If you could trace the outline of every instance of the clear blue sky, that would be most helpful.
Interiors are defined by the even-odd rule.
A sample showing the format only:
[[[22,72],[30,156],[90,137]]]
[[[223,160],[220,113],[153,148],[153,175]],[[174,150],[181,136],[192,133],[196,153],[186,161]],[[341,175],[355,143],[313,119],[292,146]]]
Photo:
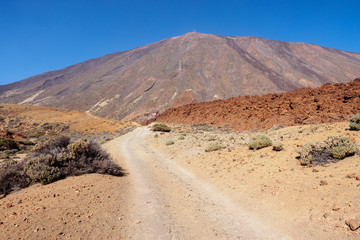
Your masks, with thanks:
[[[256,36],[276,40],[311,43],[323,46],[360,53],[360,19],[359,14],[360,0],[339,1],[325,0],[284,1],[274,0],[204,1],[170,0],[162,1],[140,0],[17,0],[0,0],[0,85],[16,81],[45,72],[58,69],[93,58],[120,51],[127,50],[167,38],[184,34],[193,31],[229,36]]]

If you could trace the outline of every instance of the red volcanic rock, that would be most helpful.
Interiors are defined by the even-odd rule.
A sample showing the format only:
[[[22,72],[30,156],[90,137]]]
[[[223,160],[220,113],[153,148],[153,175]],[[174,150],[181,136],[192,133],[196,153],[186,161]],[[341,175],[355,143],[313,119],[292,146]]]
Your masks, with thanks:
[[[313,89],[309,88],[304,88],[289,92],[278,94],[269,94],[261,96],[243,96],[226,99],[200,103],[195,103],[175,108],[168,109],[157,117],[156,121],[189,124],[207,123],[217,127],[228,123],[231,128],[236,130],[259,129],[267,129],[276,124],[286,125],[288,126],[293,125],[312,124],[330,122],[335,122],[347,120],[349,116],[360,113],[360,77],[350,82],[334,84],[326,84],[318,88]]]
[[[10,131],[6,130],[2,131],[0,131],[0,137],[12,139],[17,140],[21,140],[25,137],[19,134],[15,133],[14,133]]]

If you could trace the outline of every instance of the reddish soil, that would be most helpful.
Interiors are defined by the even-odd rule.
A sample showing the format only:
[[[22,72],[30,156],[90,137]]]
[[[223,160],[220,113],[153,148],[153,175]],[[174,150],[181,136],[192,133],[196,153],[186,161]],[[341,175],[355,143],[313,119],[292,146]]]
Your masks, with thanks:
[[[347,120],[349,116],[360,113],[360,77],[350,82],[338,84],[326,84],[318,88],[304,88],[293,91],[280,94],[269,94],[261,96],[243,96],[221,100],[217,100],[209,102],[195,103],[176,108],[172,108],[159,115],[155,120],[161,122],[190,124],[207,123],[216,126],[221,126],[225,125],[236,130],[261,129],[266,129],[270,128],[276,124],[285,126],[310,124],[319,123],[338,122]]]

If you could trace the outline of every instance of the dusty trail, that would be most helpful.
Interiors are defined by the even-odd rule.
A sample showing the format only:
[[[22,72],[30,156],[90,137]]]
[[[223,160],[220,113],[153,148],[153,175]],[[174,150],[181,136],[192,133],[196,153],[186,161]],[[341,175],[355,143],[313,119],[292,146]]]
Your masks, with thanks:
[[[107,143],[105,148],[127,169],[132,194],[130,198],[131,205],[129,211],[131,215],[126,218],[128,229],[127,236],[136,239],[291,239],[282,233],[273,229],[262,222],[251,213],[244,210],[237,203],[191,173],[163,155],[144,142],[144,138],[149,131],[145,128],[138,128],[133,132]]]

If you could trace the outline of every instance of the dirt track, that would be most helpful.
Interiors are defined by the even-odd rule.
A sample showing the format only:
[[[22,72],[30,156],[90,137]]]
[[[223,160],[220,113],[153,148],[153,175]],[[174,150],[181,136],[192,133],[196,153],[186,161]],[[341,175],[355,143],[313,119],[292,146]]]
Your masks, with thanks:
[[[104,146],[128,173],[125,177],[116,177],[94,174],[68,178],[48,185],[36,185],[11,194],[0,200],[0,239],[198,239],[359,239],[360,231],[350,231],[344,220],[359,218],[359,180],[353,176],[360,172],[359,156],[355,155],[337,163],[315,169],[302,167],[296,163],[294,147],[307,141],[321,139],[334,134],[346,135],[360,145],[360,133],[347,131],[347,123],[291,127],[268,132],[273,141],[283,139],[285,150],[276,153],[269,148],[251,152],[244,144],[252,133],[188,132],[184,140],[177,140],[181,133],[176,130],[154,138],[154,134],[144,127],[108,142]],[[228,145],[228,149],[207,153],[203,149],[209,142],[209,137]],[[175,144],[170,146],[164,144],[171,139],[175,140]],[[324,180],[327,185],[319,185]]]
[[[270,226],[263,223],[252,213],[246,211],[229,197],[220,192],[185,169],[144,143],[144,137],[149,131],[144,128],[139,128],[132,133],[122,138],[118,138],[107,145],[108,150],[112,153],[115,158],[122,158],[128,171],[133,193],[130,199],[133,215],[129,220],[135,223],[134,228],[129,230],[129,235],[136,239],[255,239],[289,239],[283,232],[275,230]]]

